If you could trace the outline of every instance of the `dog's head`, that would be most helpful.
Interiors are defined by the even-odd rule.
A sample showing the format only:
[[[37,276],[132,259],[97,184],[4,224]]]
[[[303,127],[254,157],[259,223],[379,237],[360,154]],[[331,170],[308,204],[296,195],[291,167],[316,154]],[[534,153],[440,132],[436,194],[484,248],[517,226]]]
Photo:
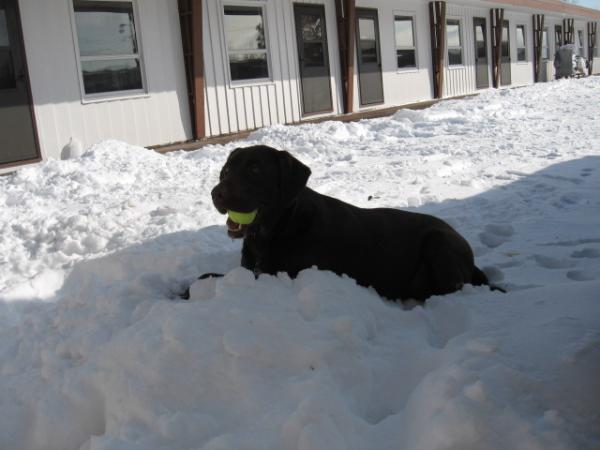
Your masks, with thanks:
[[[220,172],[219,183],[212,189],[212,199],[215,206],[220,213],[224,214],[228,211],[235,211],[241,213],[249,213],[257,210],[256,216],[250,225],[239,225],[228,219],[228,234],[234,238],[240,238],[245,236],[248,228],[269,218],[277,216],[278,211],[282,211],[293,203],[297,197],[304,188],[311,173],[310,169],[286,151],[282,151],[266,146],[259,145],[248,147],[238,148],[232,151]]]

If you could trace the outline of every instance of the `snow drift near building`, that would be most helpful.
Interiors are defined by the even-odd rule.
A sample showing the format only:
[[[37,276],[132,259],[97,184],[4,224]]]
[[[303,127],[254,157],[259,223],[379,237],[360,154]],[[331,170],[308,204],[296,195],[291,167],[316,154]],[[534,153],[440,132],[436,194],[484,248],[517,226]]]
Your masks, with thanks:
[[[361,206],[409,208],[442,216],[467,238],[490,278],[510,290],[507,295],[469,286],[454,294],[430,299],[424,307],[405,310],[346,278],[314,269],[303,271],[295,281],[284,275],[255,277],[239,266],[240,243],[227,239],[223,218],[211,207],[210,192],[229,150],[240,143],[162,155],[114,141],[100,143],[78,158],[42,163],[0,180],[0,449],[204,449],[299,449],[303,450],[372,449],[592,449],[600,447],[600,296],[600,137],[598,128],[600,79],[560,81],[511,91],[486,91],[476,98],[445,102],[425,111],[401,111],[389,118],[355,122],[268,128],[252,134],[244,144],[262,143],[289,150],[312,168],[311,188]],[[228,275],[194,292],[188,303],[177,296],[199,273],[220,270]]]

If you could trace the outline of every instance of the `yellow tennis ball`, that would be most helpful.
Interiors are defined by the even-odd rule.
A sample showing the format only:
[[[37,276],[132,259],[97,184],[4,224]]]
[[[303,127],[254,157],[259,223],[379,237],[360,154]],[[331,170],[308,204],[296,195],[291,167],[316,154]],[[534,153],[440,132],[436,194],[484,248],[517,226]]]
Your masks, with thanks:
[[[228,210],[227,212],[230,219],[234,222],[238,224],[245,225],[251,224],[254,220],[257,214],[257,210],[250,212],[245,213]]]

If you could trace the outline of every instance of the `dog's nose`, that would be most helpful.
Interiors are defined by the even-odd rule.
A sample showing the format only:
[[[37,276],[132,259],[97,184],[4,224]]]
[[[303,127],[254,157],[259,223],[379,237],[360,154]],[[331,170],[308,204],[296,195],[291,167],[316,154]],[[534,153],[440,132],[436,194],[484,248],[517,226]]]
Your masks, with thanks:
[[[221,204],[224,200],[226,196],[227,192],[227,187],[222,183],[221,183],[216,186],[215,186],[211,192],[212,199],[215,204]]]

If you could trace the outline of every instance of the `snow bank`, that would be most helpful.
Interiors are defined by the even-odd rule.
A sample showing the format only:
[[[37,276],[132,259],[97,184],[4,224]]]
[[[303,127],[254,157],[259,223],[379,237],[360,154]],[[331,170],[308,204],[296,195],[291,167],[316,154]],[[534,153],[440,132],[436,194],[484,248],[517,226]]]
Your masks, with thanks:
[[[588,100],[600,93],[600,79],[591,78],[548,83],[511,91],[488,91],[472,99],[446,102],[424,111],[401,111],[389,118],[357,122],[267,128],[251,135],[245,143],[265,143],[290,150],[313,169],[310,187],[362,206],[410,207],[442,216],[467,237],[490,277],[510,291],[505,295],[467,286],[462,292],[430,299],[426,305],[409,310],[382,301],[373,291],[357,286],[353,280],[311,268],[292,281],[286,275],[254,277],[239,266],[239,243],[227,239],[223,219],[211,205],[209,193],[229,149],[240,143],[163,156],[116,141],[101,142],[79,158],[43,163],[0,179],[0,410],[0,449],[139,449],[332,449],[591,449],[600,447],[600,389],[596,380],[600,369],[600,141],[597,124],[600,106]],[[194,285],[189,303],[177,296],[199,273],[220,270],[227,277]]]

